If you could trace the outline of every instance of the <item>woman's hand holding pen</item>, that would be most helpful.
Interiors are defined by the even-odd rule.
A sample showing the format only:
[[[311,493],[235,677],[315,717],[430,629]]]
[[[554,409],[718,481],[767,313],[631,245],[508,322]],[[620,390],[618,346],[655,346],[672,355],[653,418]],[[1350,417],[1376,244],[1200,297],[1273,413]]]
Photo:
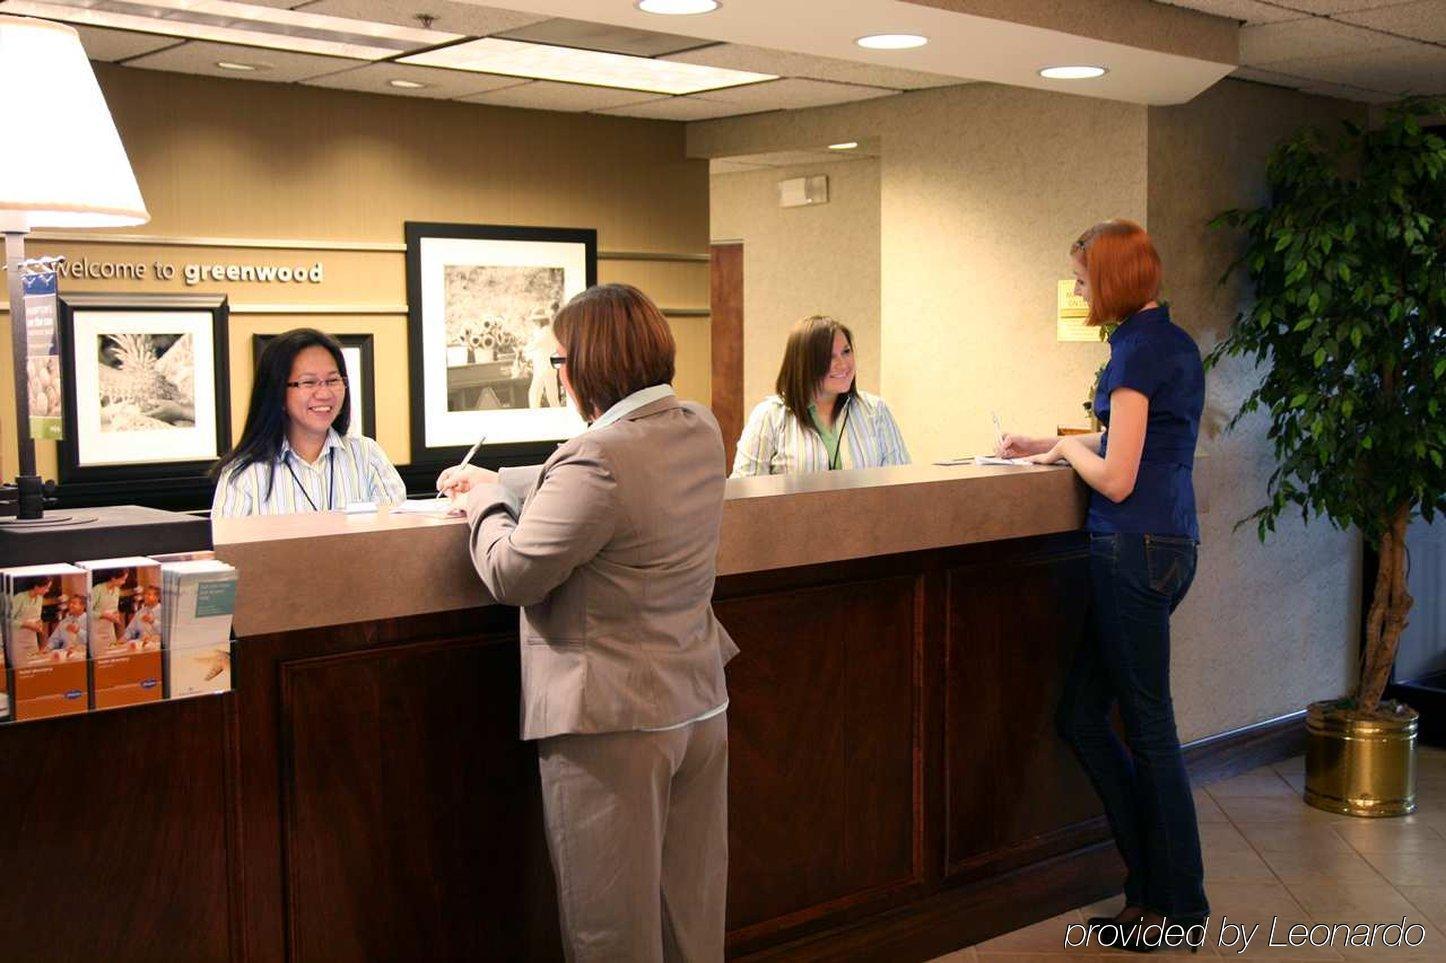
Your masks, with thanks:
[[[499,480],[497,473],[471,465],[452,466],[442,472],[437,479],[436,486],[439,495],[445,495],[453,500],[480,485],[495,483]]]
[[[1043,454],[1055,447],[1056,440],[1052,438],[1034,438],[1012,433],[1004,433],[995,457],[1016,458]]]

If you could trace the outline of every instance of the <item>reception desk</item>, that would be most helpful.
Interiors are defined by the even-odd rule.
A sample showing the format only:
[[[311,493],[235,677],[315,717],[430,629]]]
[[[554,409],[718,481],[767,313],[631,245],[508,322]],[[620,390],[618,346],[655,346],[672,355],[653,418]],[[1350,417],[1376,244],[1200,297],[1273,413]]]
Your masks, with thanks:
[[[534,746],[518,740],[517,611],[491,603],[468,563],[464,522],[423,516],[333,514],[217,522],[216,553],[239,568],[233,694],[5,729],[0,801],[8,815],[7,899],[0,901],[0,933],[8,959],[317,961],[560,959],[552,876],[543,836]],[[924,959],[1109,894],[1121,880],[1097,801],[1053,730],[1053,708],[1086,611],[1085,491],[1067,468],[913,467],[729,482],[714,605],[742,652],[730,665],[730,956],[751,959]]]

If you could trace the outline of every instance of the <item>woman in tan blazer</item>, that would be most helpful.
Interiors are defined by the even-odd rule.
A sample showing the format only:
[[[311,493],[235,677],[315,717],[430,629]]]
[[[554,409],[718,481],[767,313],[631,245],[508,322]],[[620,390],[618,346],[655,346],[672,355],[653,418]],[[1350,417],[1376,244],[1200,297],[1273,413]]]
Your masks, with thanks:
[[[613,284],[592,287],[570,301],[553,320],[562,385],[591,425],[558,449],[520,493],[479,468],[450,469],[438,479],[438,488],[465,499],[474,565],[496,601],[521,606],[522,739],[537,740],[549,849],[556,874],[564,944],[569,960],[722,961],[727,870],[726,794],[727,750],[725,664],[737,650],[711,609],[725,479],[724,450],[718,425],[707,408],[677,399],[672,388],[675,346],[667,323],[652,302],[634,287]]]

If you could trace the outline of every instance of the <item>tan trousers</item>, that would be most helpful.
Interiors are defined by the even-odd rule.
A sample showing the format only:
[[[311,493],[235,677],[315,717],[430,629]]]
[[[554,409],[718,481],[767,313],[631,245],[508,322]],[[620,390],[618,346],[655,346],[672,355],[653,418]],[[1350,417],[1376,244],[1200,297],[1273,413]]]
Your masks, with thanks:
[[[667,732],[624,732],[595,735],[563,735],[540,740],[538,748],[549,849],[556,877],[564,947],[568,961],[597,961],[719,963],[723,960],[727,871],[727,714]]]

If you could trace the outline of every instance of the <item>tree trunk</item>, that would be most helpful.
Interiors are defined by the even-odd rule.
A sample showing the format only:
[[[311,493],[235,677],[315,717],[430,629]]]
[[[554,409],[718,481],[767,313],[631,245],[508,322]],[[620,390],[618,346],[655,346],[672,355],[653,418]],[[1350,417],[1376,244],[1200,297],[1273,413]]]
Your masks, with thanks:
[[[1403,504],[1395,510],[1383,535],[1379,555],[1379,568],[1372,596],[1367,625],[1364,663],[1356,699],[1357,709],[1366,714],[1376,711],[1389,678],[1397,653],[1400,637],[1407,624],[1407,617],[1414,601],[1406,589],[1406,530],[1410,515],[1410,504]]]

